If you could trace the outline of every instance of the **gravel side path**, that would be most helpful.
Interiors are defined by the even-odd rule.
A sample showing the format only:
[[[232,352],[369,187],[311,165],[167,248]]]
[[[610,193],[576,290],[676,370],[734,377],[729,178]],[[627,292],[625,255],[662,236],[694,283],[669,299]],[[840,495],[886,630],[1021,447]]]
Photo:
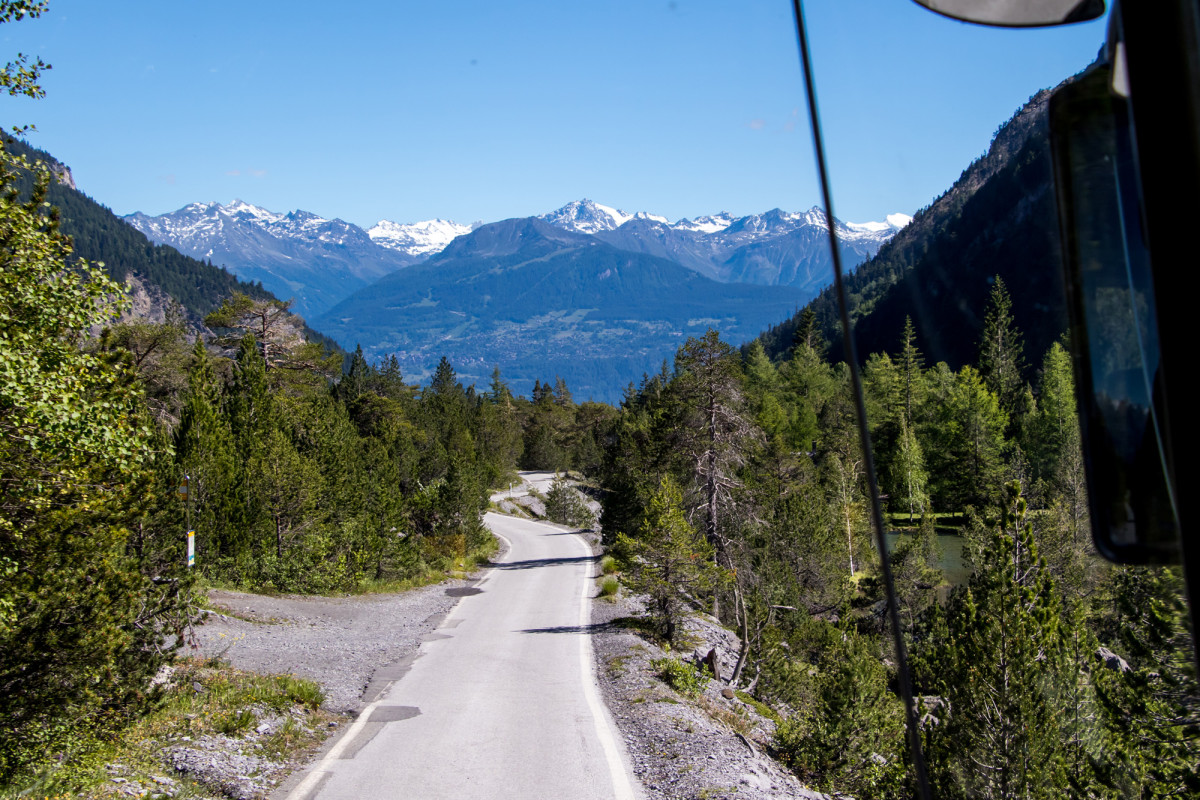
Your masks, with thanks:
[[[828,800],[827,796],[803,787],[795,776],[764,752],[774,729],[774,723],[758,714],[753,707],[734,697],[724,683],[712,679],[696,699],[684,698],[660,680],[650,661],[667,656],[693,663],[715,649],[720,671],[727,675],[736,661],[737,636],[719,626],[713,618],[700,615],[687,620],[684,627],[694,647],[668,653],[629,629],[612,621],[641,614],[641,603],[624,598],[615,601],[595,600],[592,614],[596,668],[603,696],[619,728],[647,800],[691,800],[695,799],[762,800],[769,798],[803,798],[807,800]]]
[[[290,673],[318,682],[326,694],[324,709],[338,713],[352,713],[404,673],[426,634],[432,633],[470,585],[469,581],[453,580],[399,594],[335,597],[266,596],[219,590],[209,592],[209,602],[216,612],[194,630],[199,655],[224,658],[236,667],[265,674]]]

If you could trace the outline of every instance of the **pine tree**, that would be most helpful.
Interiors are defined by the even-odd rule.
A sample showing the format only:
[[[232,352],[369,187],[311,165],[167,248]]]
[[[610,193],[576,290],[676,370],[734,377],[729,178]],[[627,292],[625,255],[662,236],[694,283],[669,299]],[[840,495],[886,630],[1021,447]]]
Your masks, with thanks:
[[[1067,785],[1064,745],[1056,693],[1063,680],[1064,661],[1059,593],[1038,554],[1018,484],[1005,488],[1004,515],[967,586],[954,593],[946,615],[946,636],[934,650],[931,693],[943,697],[949,708],[944,726],[931,731],[931,771],[940,785],[939,796],[1008,799],[1062,797]]]
[[[733,497],[741,484],[737,468],[745,462],[747,450],[753,445],[757,432],[748,420],[741,388],[740,360],[735,349],[721,340],[715,330],[709,329],[702,339],[690,338],[676,354],[676,377],[669,388],[676,405],[676,446],[685,457],[686,469],[690,473],[692,496],[697,499],[692,505],[703,523],[704,533],[720,566],[729,566],[725,553],[734,526],[732,521]]]
[[[354,353],[351,358],[348,370],[338,385],[339,395],[348,403],[355,400],[368,389],[373,377],[373,371],[364,357],[361,345],[357,345]]]
[[[916,345],[916,335],[911,316],[906,316],[904,330],[902,336],[902,350],[897,359],[901,377],[905,414],[910,425],[913,421],[915,408],[923,398],[922,374],[923,366],[923,356]]]
[[[632,591],[649,596],[651,614],[663,637],[673,643],[688,595],[694,597],[712,589],[722,572],[712,564],[714,548],[687,521],[683,508],[682,492],[672,478],[665,476],[652,496],[636,537],[621,534],[618,538],[618,548],[625,556],[627,581]]]
[[[1002,410],[1011,415],[1018,410],[1024,384],[1022,375],[1025,368],[1022,337],[1013,320],[1011,299],[1002,280],[997,274],[994,279],[979,345],[979,372],[989,390],[997,396]]]

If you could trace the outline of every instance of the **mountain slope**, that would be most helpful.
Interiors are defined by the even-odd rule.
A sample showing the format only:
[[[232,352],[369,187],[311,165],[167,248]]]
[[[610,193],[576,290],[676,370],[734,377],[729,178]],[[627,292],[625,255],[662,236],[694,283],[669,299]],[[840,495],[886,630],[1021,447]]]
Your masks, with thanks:
[[[719,284],[666,259],[619,250],[588,235],[557,228],[535,217],[489,224],[453,241],[442,253],[421,264],[387,276],[318,317],[316,323],[343,342],[359,342],[372,359],[394,352],[409,379],[426,377],[444,354],[463,378],[484,385],[495,365],[516,390],[527,392],[535,379],[565,378],[577,397],[617,401],[625,384],[657,369],[685,339],[713,327],[735,343],[751,338],[767,324],[799,306],[808,296],[794,288]]]
[[[1060,275],[1060,256],[1048,139],[1047,109],[1050,91],[1038,92],[998,131],[986,155],[971,164],[951,187],[846,279],[858,351],[863,357],[872,352],[896,352],[906,315],[918,322],[918,345],[932,361],[945,360],[954,368],[975,360],[987,299],[995,275],[1001,276],[1014,300],[1015,321],[1024,332],[1031,363],[1066,329],[1065,304]],[[844,357],[834,292],[830,286],[811,304],[836,360]],[[772,328],[763,337],[764,346],[772,357],[789,349],[799,315]]]
[[[365,286],[384,275],[418,261],[419,257],[381,245],[359,227],[337,219],[329,220],[301,210],[280,214],[238,200],[226,207],[216,203],[195,203],[171,213],[152,217],[136,212],[125,219],[152,240],[178,248],[182,252],[221,263],[245,280],[257,281],[280,298],[293,300],[293,310],[305,317],[317,315],[354,290]]]
[[[165,291],[188,311],[200,317],[215,309],[224,298],[236,291],[260,297],[269,295],[262,288],[241,280],[226,270],[181,254],[174,248],[154,245],[141,233],[75,187],[68,168],[49,154],[18,140],[6,139],[6,146],[32,159],[41,159],[63,178],[51,184],[48,200],[61,211],[61,230],[73,239],[75,255],[89,261],[103,261],[106,270],[113,278],[123,281],[129,273],[134,273]],[[26,178],[23,188],[28,191],[31,179]]]

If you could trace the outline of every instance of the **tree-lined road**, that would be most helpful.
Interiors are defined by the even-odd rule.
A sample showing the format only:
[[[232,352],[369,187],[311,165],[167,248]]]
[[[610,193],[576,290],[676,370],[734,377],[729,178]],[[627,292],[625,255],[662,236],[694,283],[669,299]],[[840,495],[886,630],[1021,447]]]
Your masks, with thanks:
[[[581,538],[558,527],[489,513],[484,522],[511,545],[503,558],[451,612],[433,639],[423,644],[412,669],[365,709],[358,719],[294,789],[288,797],[357,800],[381,798],[562,798],[631,800],[638,796],[622,743],[600,699],[594,675],[591,644],[586,631],[596,568],[592,554]]]

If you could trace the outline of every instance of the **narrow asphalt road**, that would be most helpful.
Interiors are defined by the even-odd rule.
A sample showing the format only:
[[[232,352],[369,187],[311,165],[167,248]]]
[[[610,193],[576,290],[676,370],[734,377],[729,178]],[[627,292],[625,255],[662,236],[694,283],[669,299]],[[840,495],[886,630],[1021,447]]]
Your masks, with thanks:
[[[489,513],[485,524],[511,544],[505,556],[451,612],[431,639],[425,642],[410,670],[368,707],[287,796],[292,799],[446,798],[631,799],[639,796],[621,739],[598,694],[587,627],[596,566],[590,551],[581,538],[558,527]]]

